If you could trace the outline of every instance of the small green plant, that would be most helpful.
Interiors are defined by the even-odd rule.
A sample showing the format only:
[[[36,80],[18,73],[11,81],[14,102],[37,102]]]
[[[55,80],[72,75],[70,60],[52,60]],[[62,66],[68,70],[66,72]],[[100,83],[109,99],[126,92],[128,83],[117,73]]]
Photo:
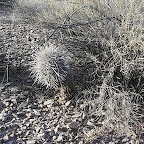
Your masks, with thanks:
[[[33,57],[33,60],[34,61],[30,62],[31,69],[30,67],[32,77],[35,78],[35,82],[39,83],[47,87],[48,89],[48,87],[52,88],[56,88],[62,85],[64,82],[65,81],[70,69],[69,62],[70,59],[69,58],[68,54],[66,50],[63,50],[63,47],[59,45],[59,46],[52,44],[48,44],[50,45],[36,51]]]

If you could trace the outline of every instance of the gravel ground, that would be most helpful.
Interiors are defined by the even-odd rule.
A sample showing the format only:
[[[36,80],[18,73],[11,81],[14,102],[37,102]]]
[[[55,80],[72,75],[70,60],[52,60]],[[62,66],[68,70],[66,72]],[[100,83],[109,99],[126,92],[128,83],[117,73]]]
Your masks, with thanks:
[[[27,69],[27,64],[31,59],[31,55],[38,47],[43,45],[46,36],[47,30],[38,26],[35,26],[28,24],[16,22],[12,23],[9,19],[10,16],[1,14],[0,35],[0,144],[50,144],[54,143],[69,144],[81,144],[85,143],[102,144],[129,144],[144,143],[144,132],[141,132],[140,141],[135,140],[131,137],[124,136],[122,137],[118,137],[112,134],[104,137],[94,135],[95,129],[99,129],[100,127],[96,120],[95,116],[88,117],[83,111],[79,111],[76,109],[76,105],[73,99],[67,99],[65,100],[61,99],[59,92],[50,91],[33,84],[33,80],[29,76],[29,72]],[[79,107],[81,107],[83,103],[78,103]]]

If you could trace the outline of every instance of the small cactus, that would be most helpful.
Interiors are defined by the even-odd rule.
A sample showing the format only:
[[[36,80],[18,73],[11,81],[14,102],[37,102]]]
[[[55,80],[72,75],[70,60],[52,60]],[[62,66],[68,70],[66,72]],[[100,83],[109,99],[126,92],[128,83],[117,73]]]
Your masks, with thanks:
[[[31,68],[30,68],[32,76],[33,77],[35,78],[35,82],[39,83],[47,87],[53,88],[57,88],[62,85],[65,81],[70,69],[69,64],[70,57],[69,56],[66,50],[64,50],[62,46],[57,46],[53,44],[49,44],[49,46],[47,46],[41,49],[36,51],[34,55],[33,60],[30,64]]]

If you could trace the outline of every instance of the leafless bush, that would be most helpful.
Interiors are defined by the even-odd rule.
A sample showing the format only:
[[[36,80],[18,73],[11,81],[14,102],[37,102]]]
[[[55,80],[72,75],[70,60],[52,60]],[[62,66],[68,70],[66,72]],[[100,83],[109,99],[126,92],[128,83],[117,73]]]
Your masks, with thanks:
[[[133,89],[128,88],[127,83],[127,81],[123,83],[115,82],[114,80],[115,74],[115,70],[112,66],[112,68],[102,76],[104,77],[99,79],[103,81],[102,82],[101,85],[96,85],[88,89],[83,90],[79,93],[80,97],[78,101],[78,105],[82,103],[82,107],[81,105],[80,110],[82,109],[82,111],[86,112],[88,116],[95,115],[96,117],[97,124],[98,124],[102,125],[100,127],[95,129],[94,133],[97,134],[103,135],[112,133],[113,134],[122,135],[126,135],[130,136],[139,133],[139,130],[141,130],[141,126],[140,122],[143,117],[143,110],[140,104],[143,103],[143,96],[139,93],[137,92]]]
[[[83,102],[83,110],[87,112],[89,115],[93,114],[97,116],[98,121],[101,121],[102,126],[100,129],[96,129],[96,133],[106,134],[112,132],[121,135],[125,134],[128,135],[132,135],[140,130],[140,121],[143,117],[143,110],[141,106],[140,106],[143,102],[143,71],[144,73],[143,66],[143,52],[138,51],[134,49],[133,51],[125,51],[130,54],[126,56],[127,55],[121,53],[119,48],[111,49],[106,51],[104,50],[102,54],[96,55],[87,52],[86,55],[93,61],[94,66],[96,64],[95,69],[91,75],[94,75],[99,83],[95,83],[95,85],[92,85],[93,88],[86,89],[80,92],[81,98]],[[135,55],[134,59],[128,63],[126,63],[127,59],[130,55]]]
[[[90,115],[91,114],[95,115],[97,118],[98,123],[96,124],[101,124],[101,125],[100,129],[96,129],[96,133],[102,135],[107,133],[107,134],[112,132],[113,134],[122,135],[133,135],[134,131],[135,133],[137,129],[135,128],[139,128],[139,120],[142,116],[142,114],[139,114],[139,110],[140,108],[138,104],[134,103],[132,103],[131,94],[125,91],[118,91],[120,90],[114,88],[106,85],[104,83],[101,87],[99,92],[97,91],[91,91],[91,89],[83,91],[82,94],[83,95],[85,100],[83,104],[83,109],[86,110],[86,108]]]

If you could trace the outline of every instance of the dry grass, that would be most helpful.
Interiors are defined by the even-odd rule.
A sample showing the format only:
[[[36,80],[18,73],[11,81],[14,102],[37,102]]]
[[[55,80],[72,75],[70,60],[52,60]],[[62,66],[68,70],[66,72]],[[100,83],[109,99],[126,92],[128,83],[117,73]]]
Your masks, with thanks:
[[[19,6],[18,13],[27,20],[31,22],[38,23],[46,25],[53,23],[55,28],[62,30],[65,29],[67,30],[70,37],[73,37],[81,40],[96,41],[102,44],[103,47],[119,48],[124,45],[125,48],[132,48],[137,47],[137,49],[143,50],[143,18],[144,12],[143,8],[144,2],[141,0],[135,1],[137,0],[128,0],[123,2],[119,0],[113,1],[112,0],[108,1],[103,0],[101,1],[97,0],[95,1],[91,0],[89,1],[85,0],[77,2],[76,0],[47,0],[40,1],[36,0],[35,1],[27,0],[18,1]],[[77,34],[81,37],[76,37]],[[75,34],[74,36],[72,33],[73,31]]]

